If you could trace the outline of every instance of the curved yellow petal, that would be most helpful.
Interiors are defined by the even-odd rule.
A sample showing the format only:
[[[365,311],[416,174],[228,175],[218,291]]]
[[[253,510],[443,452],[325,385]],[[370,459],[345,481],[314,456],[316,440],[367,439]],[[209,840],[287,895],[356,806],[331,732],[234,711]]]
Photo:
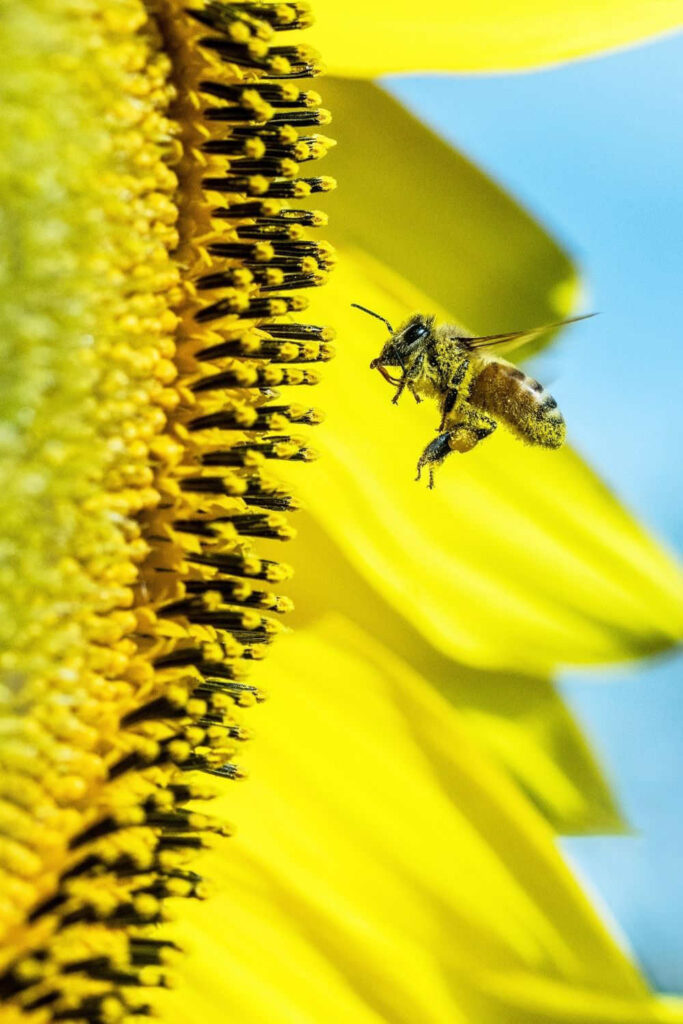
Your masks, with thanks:
[[[318,0],[315,6],[316,24],[312,37],[333,73],[369,77],[392,72],[437,71],[505,71],[542,67],[633,44],[660,34],[680,29],[683,19],[683,4],[677,0],[604,0],[576,3],[571,0],[518,0],[514,4],[499,0],[485,0],[475,5],[459,0],[434,0],[424,8],[409,0],[378,0],[372,3],[339,3],[334,0]]]
[[[466,663],[542,674],[559,663],[585,663],[617,659],[661,649],[680,637],[683,626],[683,584],[667,557],[645,536],[572,452],[530,451],[501,431],[465,459],[454,456],[442,472],[435,494],[413,484],[416,459],[436,427],[435,410],[404,397],[401,408],[391,406],[387,385],[367,368],[386,337],[385,327],[349,307],[354,301],[375,309],[395,322],[418,308],[460,321],[483,333],[528,326],[556,319],[567,312],[578,287],[572,264],[545,231],[508,196],[377,87],[363,82],[327,81],[339,145],[329,158],[331,172],[345,183],[329,204],[341,263],[321,297],[315,296],[312,313],[339,328],[339,357],[327,370],[319,401],[330,415],[318,439],[327,456],[301,489],[311,511],[362,575],[443,653]]]
[[[391,388],[367,366],[387,336],[383,326],[349,308],[350,301],[361,301],[397,321],[413,308],[441,312],[433,301],[360,251],[345,250],[324,299],[328,320],[339,328],[341,340],[337,359],[331,363],[316,397],[329,416],[317,439],[324,455],[312,472],[300,475],[299,489],[312,513],[336,541],[357,570],[437,648],[457,660],[483,667],[542,673],[559,664],[602,662],[650,653],[667,647],[683,634],[683,578],[671,561],[631,518],[582,461],[568,447],[558,452],[527,448],[501,429],[467,456],[454,455],[439,474],[434,492],[414,480],[417,457],[436,429],[435,408],[424,401],[418,407],[406,393],[399,408],[390,403]]]
[[[432,688],[383,648],[339,620],[281,644],[270,664],[278,691],[262,712],[250,783],[223,801],[241,825],[230,851],[208,855],[206,867],[223,888],[209,903],[192,908],[190,921],[177,926],[177,934],[192,950],[186,985],[163,1002],[168,1024],[204,1024],[219,1005],[222,1018],[247,1024],[326,1021],[368,1024],[439,1024],[562,1021],[625,1024],[683,1020],[683,1010],[653,998],[633,964],[606,931],[555,848],[551,832],[521,794],[468,739],[457,714]]]
[[[297,517],[297,544],[292,550],[295,575],[288,588],[296,607],[290,622],[298,629],[312,626],[324,612],[336,612],[351,620],[409,665],[461,713],[462,726],[513,777],[555,830],[563,834],[623,832],[627,827],[589,747],[567,707],[550,680],[519,673],[474,669],[439,653],[397,608],[386,601],[344,554],[315,519],[303,511]],[[324,571],[311,571],[314,566],[324,567]]]
[[[326,158],[326,168],[342,185],[325,200],[330,216],[329,238],[337,245],[352,245],[387,266],[444,309],[481,334],[540,325],[562,318],[573,307],[579,285],[571,260],[549,234],[519,204],[475,166],[411,115],[400,103],[369,82],[326,79],[325,97],[334,113],[334,133],[338,143]],[[368,305],[362,282],[347,299]],[[354,313],[348,329],[361,327],[361,314]],[[404,282],[396,281],[396,297],[405,296]],[[530,351],[519,348],[516,358]]]

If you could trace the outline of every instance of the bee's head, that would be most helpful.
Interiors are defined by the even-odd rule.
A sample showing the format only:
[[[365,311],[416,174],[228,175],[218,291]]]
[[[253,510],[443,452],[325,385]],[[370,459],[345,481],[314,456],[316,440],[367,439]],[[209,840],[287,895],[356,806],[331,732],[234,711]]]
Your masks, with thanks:
[[[416,314],[396,331],[391,331],[391,337],[384,346],[379,356],[370,363],[372,369],[382,366],[400,366],[403,370],[407,361],[424,342],[430,334],[434,318]]]
[[[383,317],[366,308],[354,303],[353,306],[382,321],[388,328],[390,337],[384,346],[379,356],[372,360],[370,364],[371,369],[382,369],[382,367],[399,366],[405,373],[405,362],[430,333],[434,318],[415,314],[395,332],[389,321]]]

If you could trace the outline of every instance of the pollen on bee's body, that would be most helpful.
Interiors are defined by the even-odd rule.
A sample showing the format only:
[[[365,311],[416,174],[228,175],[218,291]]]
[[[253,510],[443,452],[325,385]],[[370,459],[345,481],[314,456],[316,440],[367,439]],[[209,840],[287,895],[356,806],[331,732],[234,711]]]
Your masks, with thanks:
[[[74,669],[34,683],[25,716],[0,749],[0,878],[8,911],[0,926],[13,940],[0,956],[0,999],[13,1010],[44,1022],[75,1020],[96,1024],[149,1015],[153,1005],[135,993],[173,982],[166,969],[180,951],[158,929],[168,917],[167,897],[206,898],[206,885],[187,865],[189,856],[231,829],[187,803],[210,799],[216,791],[203,781],[243,778],[238,752],[250,733],[240,722],[240,710],[265,699],[265,690],[248,680],[293,605],[277,588],[292,575],[288,565],[259,556],[258,541],[286,541],[295,535],[287,515],[300,504],[270,469],[282,461],[309,462],[316,454],[298,430],[321,423],[323,414],[307,404],[284,401],[272,388],[315,385],[319,373],[310,365],[331,358],[332,330],[298,319],[307,304],[303,291],[323,284],[335,261],[332,248],[308,234],[328,222],[325,213],[298,202],[335,187],[331,177],[303,176],[300,167],[320,158],[335,143],[313,129],[330,121],[318,93],[299,81],[318,73],[318,57],[308,46],[276,43],[279,31],[296,32],[311,23],[308,6],[295,0],[193,1],[187,11],[173,0],[154,5],[154,21],[137,0],[121,0],[132,16],[129,28],[112,30],[125,72],[116,84],[115,153],[130,155],[124,180],[104,179],[104,193],[134,194],[120,230],[121,263],[101,267],[102,279],[136,283],[101,309],[113,309],[102,376],[103,427],[112,455],[101,493],[88,496],[84,511],[120,523],[125,560],[113,567],[95,543],[87,553],[96,596],[82,623],[88,646]],[[83,18],[90,71],[112,73],[95,0],[85,0],[70,17]],[[141,225],[162,249],[150,253],[134,233]],[[145,48],[154,75],[146,83],[140,55]],[[130,138],[129,120],[134,119],[141,138]],[[82,562],[73,557],[72,576],[78,578]],[[135,391],[119,400],[129,380]]]

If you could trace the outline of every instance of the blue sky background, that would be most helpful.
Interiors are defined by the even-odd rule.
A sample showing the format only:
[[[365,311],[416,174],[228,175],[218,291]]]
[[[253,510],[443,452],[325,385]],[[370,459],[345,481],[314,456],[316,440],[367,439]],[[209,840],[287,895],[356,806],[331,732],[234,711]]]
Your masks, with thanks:
[[[632,50],[547,71],[519,75],[394,77],[383,82],[399,99],[509,190],[555,234],[584,270],[587,287],[585,307],[603,314],[568,333],[558,348],[542,358],[537,374],[551,385],[568,422],[572,441],[639,517],[671,548],[683,554],[683,459],[683,117],[683,36],[678,35]],[[636,834],[632,837],[573,838],[561,842],[574,866],[616,919],[654,985],[662,990],[683,991],[683,655],[643,665],[595,674],[566,673],[561,687],[599,754]]]

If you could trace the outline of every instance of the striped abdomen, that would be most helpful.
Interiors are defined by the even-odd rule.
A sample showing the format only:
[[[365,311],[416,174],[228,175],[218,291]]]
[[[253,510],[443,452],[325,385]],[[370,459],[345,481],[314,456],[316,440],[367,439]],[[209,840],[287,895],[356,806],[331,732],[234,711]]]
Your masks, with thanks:
[[[471,404],[501,420],[515,433],[525,441],[551,448],[558,448],[563,444],[566,434],[565,423],[555,400],[540,383],[506,361],[490,359],[483,363],[475,372],[469,399]]]

